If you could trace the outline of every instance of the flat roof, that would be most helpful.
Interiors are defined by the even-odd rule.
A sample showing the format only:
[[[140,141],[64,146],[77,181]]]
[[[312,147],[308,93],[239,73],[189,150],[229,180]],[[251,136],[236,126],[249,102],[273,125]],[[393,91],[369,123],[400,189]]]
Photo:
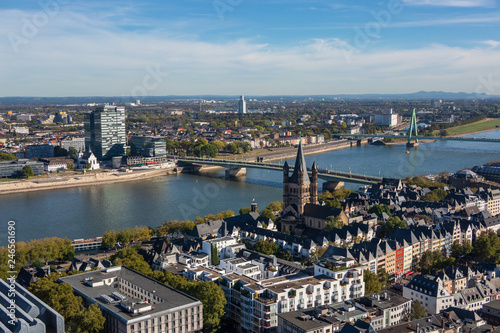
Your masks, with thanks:
[[[132,322],[141,321],[148,317],[161,315],[181,310],[190,307],[203,304],[200,301],[166,285],[124,266],[118,266],[108,269],[88,272],[71,276],[60,278],[59,281],[70,284],[77,294],[98,305],[112,315],[127,323]],[[127,312],[124,308],[121,307],[119,302],[115,303],[109,303],[103,300],[100,296],[105,295],[111,296],[113,292],[119,291],[119,289],[108,285],[94,287],[87,285],[86,280],[90,278],[94,281],[119,277],[151,293],[163,301],[152,305],[152,310],[137,314]],[[141,301],[124,295],[128,300]]]
[[[306,330],[310,330],[317,329],[334,324],[339,322],[336,318],[332,317],[318,316],[314,317],[313,311],[295,311],[291,312],[281,313],[277,316],[302,329]]]

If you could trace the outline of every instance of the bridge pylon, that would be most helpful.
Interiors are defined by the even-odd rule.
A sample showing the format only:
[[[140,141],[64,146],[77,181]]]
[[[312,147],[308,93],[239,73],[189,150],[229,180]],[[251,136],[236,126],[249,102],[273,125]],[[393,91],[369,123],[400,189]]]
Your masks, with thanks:
[[[414,108],[412,114],[411,118],[410,125],[408,133],[408,137],[407,148],[416,147],[419,145],[418,138],[413,139],[415,140],[413,143],[411,142],[413,134],[416,137],[418,136],[417,129],[418,131],[416,116],[416,111]]]

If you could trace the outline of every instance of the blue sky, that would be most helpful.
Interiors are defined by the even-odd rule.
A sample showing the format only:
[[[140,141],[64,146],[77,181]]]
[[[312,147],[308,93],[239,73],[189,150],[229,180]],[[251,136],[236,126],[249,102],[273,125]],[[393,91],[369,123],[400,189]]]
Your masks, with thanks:
[[[500,13],[497,0],[410,0],[366,1],[280,0],[146,0],[142,1],[46,0],[3,0],[0,7],[0,96],[128,96],[138,98],[144,95],[198,95],[217,94],[274,95],[386,93],[404,93],[425,90],[477,92],[500,95]]]

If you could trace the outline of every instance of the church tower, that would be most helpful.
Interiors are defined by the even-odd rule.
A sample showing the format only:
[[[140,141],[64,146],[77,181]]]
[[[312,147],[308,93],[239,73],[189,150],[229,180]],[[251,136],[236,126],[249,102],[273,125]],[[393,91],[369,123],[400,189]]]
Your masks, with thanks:
[[[301,218],[304,212],[304,208],[307,203],[317,204],[317,178],[318,170],[315,162],[313,165],[312,170],[312,177],[310,178],[308,174],[305,159],[303,153],[302,144],[300,141],[293,172],[291,176],[289,176],[289,166],[286,162],[283,168],[283,201],[284,213],[288,212],[292,212],[297,218]]]

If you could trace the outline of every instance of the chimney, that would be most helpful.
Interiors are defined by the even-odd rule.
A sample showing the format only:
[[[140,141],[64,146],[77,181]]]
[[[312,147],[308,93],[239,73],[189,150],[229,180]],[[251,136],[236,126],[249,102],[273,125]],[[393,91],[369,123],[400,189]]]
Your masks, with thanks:
[[[445,327],[445,323],[444,318],[441,319],[442,328],[444,331]]]
[[[251,212],[257,212],[257,203],[253,202],[251,204]]]

